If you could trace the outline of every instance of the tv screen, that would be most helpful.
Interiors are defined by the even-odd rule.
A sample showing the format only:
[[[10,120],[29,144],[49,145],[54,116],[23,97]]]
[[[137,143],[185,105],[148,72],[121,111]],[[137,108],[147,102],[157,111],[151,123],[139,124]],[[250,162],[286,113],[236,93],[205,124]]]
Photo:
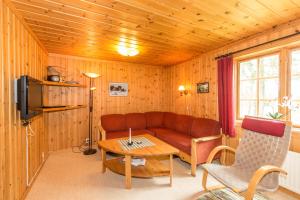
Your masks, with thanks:
[[[28,120],[37,115],[41,114],[42,112],[43,101],[42,96],[42,91],[43,93],[41,81],[35,79],[28,76],[21,76],[18,80],[18,109],[20,110],[21,114],[21,119],[24,120]]]

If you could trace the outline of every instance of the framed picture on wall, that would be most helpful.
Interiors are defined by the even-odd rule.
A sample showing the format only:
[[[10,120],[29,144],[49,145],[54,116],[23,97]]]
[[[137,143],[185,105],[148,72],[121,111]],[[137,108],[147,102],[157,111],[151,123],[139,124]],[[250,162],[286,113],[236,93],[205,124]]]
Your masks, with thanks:
[[[209,93],[209,82],[203,82],[201,83],[197,83],[197,93]]]
[[[128,83],[124,83],[110,82],[109,85],[109,95],[112,96],[128,96]]]

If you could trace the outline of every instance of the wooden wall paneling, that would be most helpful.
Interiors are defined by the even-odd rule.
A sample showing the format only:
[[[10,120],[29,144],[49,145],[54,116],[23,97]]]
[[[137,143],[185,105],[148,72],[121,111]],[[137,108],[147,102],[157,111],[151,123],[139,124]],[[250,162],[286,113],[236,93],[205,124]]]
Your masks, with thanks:
[[[165,93],[167,85],[165,79],[163,79],[165,67],[109,61],[54,54],[50,54],[49,59],[49,65],[62,67],[66,80],[74,80],[78,81],[82,84],[89,85],[89,79],[82,75],[83,72],[93,72],[98,73],[102,76],[94,80],[96,88],[94,98],[94,115],[93,119],[94,141],[99,137],[96,133],[96,129],[100,124],[100,116],[104,114],[117,113],[142,112],[157,110],[167,110],[166,107]],[[88,135],[88,108],[69,111],[48,113],[49,123],[48,127],[50,150],[57,150],[81,144]],[[88,101],[89,93],[88,88],[66,88],[64,95],[59,95],[61,89],[52,87],[47,97],[49,105],[58,103],[65,104],[69,102],[72,104],[81,104],[88,105]],[[109,82],[127,82],[129,87],[128,97],[109,97]]]
[[[214,119],[218,119],[217,94],[217,63],[214,58],[217,56],[255,45],[294,33],[298,31],[300,27],[300,22],[295,23],[290,23],[284,24],[275,28],[248,38],[217,49],[212,51],[207,52],[193,59],[167,68],[165,72],[170,76],[167,80],[172,90],[167,91],[167,96],[170,96],[170,105],[169,110],[174,112],[188,114],[187,107],[192,106],[191,113],[193,116],[206,117]],[[285,46],[289,43],[295,45],[299,44],[299,38],[297,35],[296,37],[287,39],[269,44],[264,46],[243,52],[234,56],[240,57],[244,55],[251,55],[256,52],[262,52],[272,48]],[[238,144],[241,134],[240,124],[238,122],[236,126],[237,133],[237,137],[233,138],[226,138],[226,144],[235,148]],[[187,101],[184,100],[185,96],[179,96],[178,87],[181,83],[187,85],[192,84],[192,91],[190,95],[186,96]],[[205,94],[196,94],[196,83],[209,81],[210,92]],[[292,137],[292,141],[290,149],[299,152],[299,143],[300,145],[299,134],[294,133]],[[227,162],[233,162],[233,155],[227,154]]]
[[[16,108],[14,100],[14,80],[20,76],[26,74],[39,79],[43,79],[45,74],[45,68],[47,61],[47,53],[28,29],[18,15],[17,16],[10,4],[5,1],[0,1],[0,82],[1,80],[0,89],[0,152],[0,199],[10,200],[11,199],[22,199],[29,188],[26,186],[25,133],[25,129],[21,125],[20,115]],[[41,116],[32,122],[32,129],[36,132],[36,136],[30,139],[30,146],[29,161],[30,165],[29,170],[30,177],[33,177],[42,163],[42,155],[43,151],[47,156],[47,141],[44,140],[44,127],[43,116]]]

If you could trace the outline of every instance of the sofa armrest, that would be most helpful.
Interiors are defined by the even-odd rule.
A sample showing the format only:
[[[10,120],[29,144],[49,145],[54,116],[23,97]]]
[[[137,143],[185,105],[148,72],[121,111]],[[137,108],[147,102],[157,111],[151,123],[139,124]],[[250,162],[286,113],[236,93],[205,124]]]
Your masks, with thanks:
[[[275,172],[281,173],[285,175],[287,175],[287,172],[281,168],[280,168],[276,166],[270,165],[266,165],[261,167],[257,170],[256,170],[249,183],[248,188],[245,195],[245,200],[252,200],[256,190],[256,188],[258,184],[264,176],[270,173]]]
[[[99,129],[97,130],[99,130],[100,140],[103,141],[101,140],[106,140],[106,132],[101,125],[100,127],[99,125]]]
[[[191,168],[192,168],[191,172],[192,176],[194,176],[196,175],[197,159],[197,145],[198,143],[211,141],[222,138],[222,134],[218,134],[220,135],[206,136],[207,137],[194,138],[192,139],[191,150]]]
[[[197,143],[201,142],[205,142],[221,138],[222,136],[220,133],[219,135],[209,136],[197,138],[193,138],[192,141],[193,142]]]

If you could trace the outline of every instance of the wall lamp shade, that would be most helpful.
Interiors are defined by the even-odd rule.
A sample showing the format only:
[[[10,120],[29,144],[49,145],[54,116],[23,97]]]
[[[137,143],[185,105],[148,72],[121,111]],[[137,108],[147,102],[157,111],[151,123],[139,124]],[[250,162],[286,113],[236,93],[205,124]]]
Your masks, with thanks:
[[[100,77],[100,75],[96,73],[86,72],[82,74],[84,74],[84,75],[90,78],[95,78]]]
[[[188,94],[188,90],[184,88],[186,87],[184,85],[180,85],[178,88],[178,92],[179,91],[181,96],[183,96],[183,94],[186,95]]]

